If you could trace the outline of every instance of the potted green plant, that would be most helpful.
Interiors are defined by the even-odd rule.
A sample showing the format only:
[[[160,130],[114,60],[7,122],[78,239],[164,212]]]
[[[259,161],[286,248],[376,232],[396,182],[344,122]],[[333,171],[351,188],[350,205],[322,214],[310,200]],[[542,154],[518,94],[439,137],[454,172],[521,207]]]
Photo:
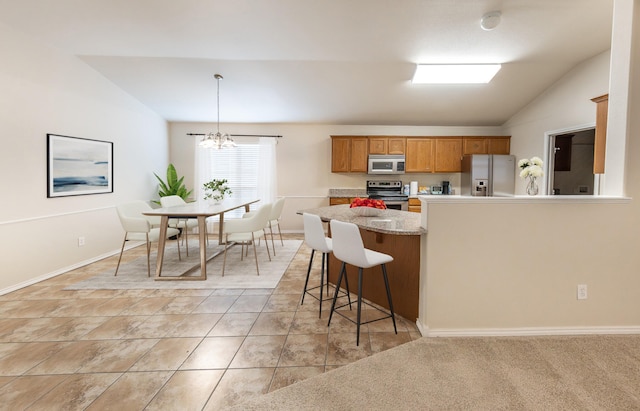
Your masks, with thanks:
[[[154,174],[159,182],[158,193],[159,197],[175,195],[180,196],[185,202],[193,190],[187,190],[186,186],[183,184],[184,176],[178,178],[177,172],[173,164],[170,163],[167,168],[167,178],[165,183],[155,172]],[[157,204],[161,204],[158,200],[153,202]]]
[[[225,196],[232,193],[231,189],[228,186],[228,179],[214,179],[210,181],[203,184],[203,188],[205,193],[204,198],[217,204],[224,200]]]

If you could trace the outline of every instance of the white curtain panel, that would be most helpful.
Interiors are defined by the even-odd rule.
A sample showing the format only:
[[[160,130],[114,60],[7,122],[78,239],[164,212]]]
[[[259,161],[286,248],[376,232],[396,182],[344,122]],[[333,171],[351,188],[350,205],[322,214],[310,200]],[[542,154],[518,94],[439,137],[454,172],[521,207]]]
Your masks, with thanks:
[[[261,137],[259,140],[259,153],[257,170],[259,170],[258,177],[257,196],[262,200],[261,203],[271,203],[276,200],[277,192],[276,152],[277,139],[273,138]]]
[[[213,179],[228,179],[232,193],[230,197],[249,200],[257,198],[262,200],[251,208],[256,209],[259,205],[275,201],[277,193],[276,149],[277,139],[268,137],[242,138],[235,139],[238,147],[218,150],[200,147],[198,137],[195,146],[195,177],[194,198],[199,201],[204,201],[204,191],[202,187],[204,183]],[[245,210],[237,210],[224,215],[227,218],[239,218]],[[209,220],[217,221],[215,217]]]

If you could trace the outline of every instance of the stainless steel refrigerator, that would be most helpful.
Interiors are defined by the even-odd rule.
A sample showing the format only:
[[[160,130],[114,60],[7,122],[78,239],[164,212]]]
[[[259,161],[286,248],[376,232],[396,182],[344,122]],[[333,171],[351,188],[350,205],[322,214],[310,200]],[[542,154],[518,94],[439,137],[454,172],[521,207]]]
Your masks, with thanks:
[[[461,188],[461,195],[474,196],[513,196],[515,188],[516,161],[514,155],[497,155],[476,154],[463,156],[462,161]]]

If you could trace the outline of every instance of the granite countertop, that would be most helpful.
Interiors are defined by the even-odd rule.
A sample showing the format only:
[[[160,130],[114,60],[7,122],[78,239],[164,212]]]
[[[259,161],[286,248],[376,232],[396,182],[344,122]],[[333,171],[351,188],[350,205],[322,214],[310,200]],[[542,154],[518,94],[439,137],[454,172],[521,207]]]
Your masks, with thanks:
[[[341,221],[353,223],[363,229],[375,232],[397,235],[418,235],[425,234],[426,230],[420,226],[421,220],[421,214],[389,209],[381,210],[380,215],[367,217],[357,215],[347,204],[303,210],[298,211],[298,214],[306,213],[313,214],[320,216],[323,221],[327,222],[333,219]]]
[[[340,188],[335,189],[329,189],[329,197],[341,197],[345,198],[360,197],[368,197],[367,192],[366,194],[366,189],[360,189]]]

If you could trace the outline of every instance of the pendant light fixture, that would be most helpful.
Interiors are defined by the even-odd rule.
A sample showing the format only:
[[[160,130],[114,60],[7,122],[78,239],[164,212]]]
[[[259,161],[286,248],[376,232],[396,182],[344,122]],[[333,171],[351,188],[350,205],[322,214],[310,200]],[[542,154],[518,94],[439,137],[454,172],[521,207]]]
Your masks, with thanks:
[[[217,81],[217,133],[209,133],[205,135],[202,139],[199,144],[200,147],[218,149],[228,148],[232,148],[237,146],[229,134],[220,134],[220,80],[223,79],[223,76],[219,74],[215,74],[214,76]]]

